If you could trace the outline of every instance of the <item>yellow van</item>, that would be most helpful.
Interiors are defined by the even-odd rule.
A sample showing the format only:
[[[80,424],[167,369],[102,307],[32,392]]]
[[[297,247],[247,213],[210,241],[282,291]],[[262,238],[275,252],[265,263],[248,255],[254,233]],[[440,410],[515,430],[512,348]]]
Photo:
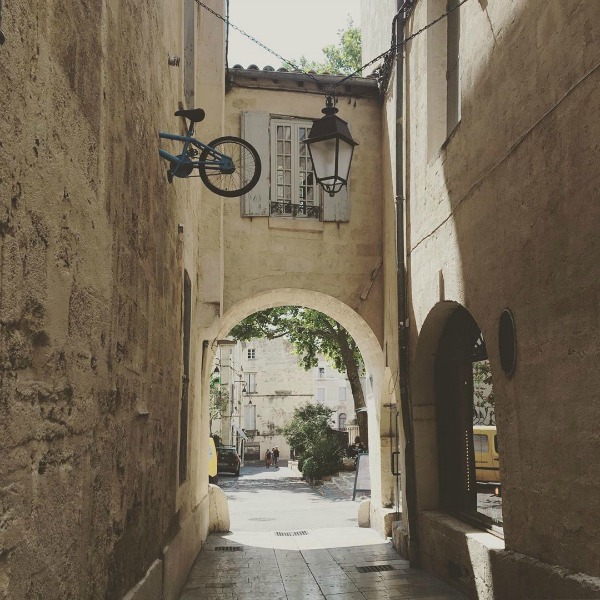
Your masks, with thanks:
[[[496,426],[486,425],[473,426],[473,441],[475,458],[476,480],[483,483],[500,483],[499,459],[497,435],[497,431]]]
[[[213,437],[209,437],[208,448],[208,465],[209,483],[218,484],[217,466],[217,453]]]

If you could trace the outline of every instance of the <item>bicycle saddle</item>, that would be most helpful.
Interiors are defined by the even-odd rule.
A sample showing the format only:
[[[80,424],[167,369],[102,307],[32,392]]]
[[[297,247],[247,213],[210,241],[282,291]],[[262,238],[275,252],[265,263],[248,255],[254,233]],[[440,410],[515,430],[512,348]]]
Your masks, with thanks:
[[[181,116],[190,120],[195,123],[200,122],[205,118],[205,111],[199,107],[195,109],[183,110],[179,110],[175,112],[175,116]]]

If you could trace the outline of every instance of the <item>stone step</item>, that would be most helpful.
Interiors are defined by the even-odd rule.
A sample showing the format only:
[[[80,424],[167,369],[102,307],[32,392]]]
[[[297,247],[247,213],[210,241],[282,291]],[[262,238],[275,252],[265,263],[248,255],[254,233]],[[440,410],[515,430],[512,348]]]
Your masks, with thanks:
[[[346,490],[352,490],[354,486],[355,474],[350,472],[348,473],[341,473],[337,475],[332,477],[332,482],[336,485],[341,489]]]

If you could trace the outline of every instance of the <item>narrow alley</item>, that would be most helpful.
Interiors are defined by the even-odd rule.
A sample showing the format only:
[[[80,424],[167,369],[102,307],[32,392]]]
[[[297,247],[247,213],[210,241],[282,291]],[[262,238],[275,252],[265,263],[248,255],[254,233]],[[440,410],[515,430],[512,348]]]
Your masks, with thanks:
[[[359,502],[325,487],[315,488],[303,481],[297,472],[285,466],[268,470],[261,466],[243,467],[239,478],[220,475],[220,486],[227,496],[231,521],[231,532],[210,535],[189,576],[180,600],[225,599],[311,600],[321,598],[336,600],[372,600],[420,598],[434,600],[464,598],[461,594],[422,571],[410,568],[408,562],[400,557],[389,542],[380,537],[373,529],[358,527],[356,518]]]
[[[600,0],[0,0],[0,600],[396,599],[543,600],[600,600]],[[329,477],[355,467],[369,507]],[[281,463],[279,470],[259,467],[271,454]]]

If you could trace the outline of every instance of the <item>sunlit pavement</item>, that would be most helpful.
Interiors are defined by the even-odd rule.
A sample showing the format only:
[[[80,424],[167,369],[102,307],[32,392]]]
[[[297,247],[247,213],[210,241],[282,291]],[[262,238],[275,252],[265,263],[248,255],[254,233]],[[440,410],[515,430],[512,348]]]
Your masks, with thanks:
[[[437,599],[464,598],[460,594],[423,572],[413,569],[396,553],[391,545],[371,529],[358,528],[356,520],[359,503],[348,499],[330,499],[323,496],[300,479],[295,472],[287,468],[244,467],[239,478],[219,475],[219,483],[228,498],[231,521],[231,533],[210,535],[189,576],[181,600],[221,599],[310,600],[320,598],[335,600],[415,599]]]
[[[240,478],[226,475],[219,475],[219,485],[227,496],[230,513],[232,531],[271,531],[275,529],[293,530],[299,528],[319,529],[325,527],[356,527],[359,502],[352,502],[351,497],[341,499],[323,497],[319,490],[308,485],[299,477],[297,471],[293,471],[285,466],[267,469],[263,466],[242,467]]]

